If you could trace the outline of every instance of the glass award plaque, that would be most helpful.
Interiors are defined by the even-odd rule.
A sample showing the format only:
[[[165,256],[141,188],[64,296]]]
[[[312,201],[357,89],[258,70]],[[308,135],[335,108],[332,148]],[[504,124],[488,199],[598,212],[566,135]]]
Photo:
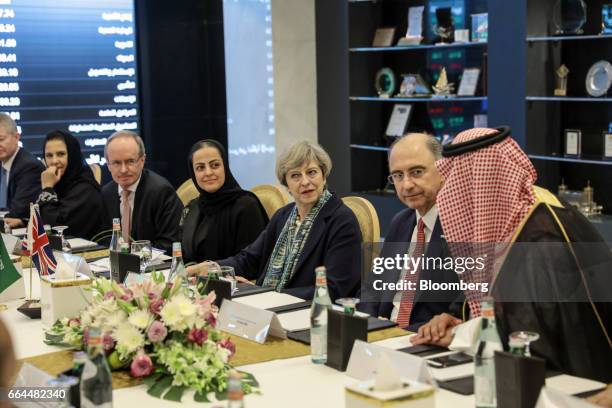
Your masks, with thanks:
[[[603,159],[606,160],[612,160],[612,132],[603,132]]]
[[[376,75],[375,80],[375,87],[378,95],[382,98],[388,98],[392,96],[396,88],[396,83],[395,76],[392,70],[386,67],[379,70]]]
[[[565,151],[564,153],[566,157],[580,157],[581,151],[581,130],[573,129],[566,129],[564,133],[565,147]]]
[[[582,34],[583,32],[582,28],[586,22],[587,14],[586,5],[583,0],[557,0],[553,9],[553,23],[556,29],[555,35],[563,35]]]
[[[472,42],[488,42],[488,13],[472,14],[471,16],[472,22]]]

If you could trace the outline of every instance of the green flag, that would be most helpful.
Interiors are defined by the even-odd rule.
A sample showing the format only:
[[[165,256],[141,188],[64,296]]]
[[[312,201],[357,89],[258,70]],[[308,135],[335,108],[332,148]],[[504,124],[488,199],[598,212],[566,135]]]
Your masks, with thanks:
[[[21,277],[15,266],[11,260],[2,238],[0,238],[0,294],[4,291],[14,283]]]

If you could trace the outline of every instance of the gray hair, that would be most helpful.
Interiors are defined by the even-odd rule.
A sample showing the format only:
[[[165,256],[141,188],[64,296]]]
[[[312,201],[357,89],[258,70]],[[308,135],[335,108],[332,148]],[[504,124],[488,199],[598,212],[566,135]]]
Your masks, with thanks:
[[[122,130],[114,133],[108,138],[105,147],[104,151],[105,157],[108,160],[107,150],[110,143],[113,140],[121,138],[132,138],[136,143],[138,147],[139,151],[139,157],[145,156],[145,146],[143,141],[141,137],[137,133],[127,130]]]
[[[306,141],[302,141],[295,144],[279,157],[276,164],[276,175],[278,180],[282,185],[287,186],[285,178],[287,173],[291,170],[302,166],[312,161],[316,162],[320,168],[325,179],[329,176],[332,166],[331,160],[327,152],[318,144]]]
[[[434,136],[430,134],[426,133],[408,133],[395,139],[391,145],[389,151],[389,156],[393,149],[398,143],[406,138],[417,135],[425,137],[425,144],[427,148],[432,154],[436,161],[442,158],[442,145],[438,139]]]
[[[0,113],[0,128],[1,128],[5,129],[8,133],[17,134],[18,134],[17,126],[15,122],[8,113]]]

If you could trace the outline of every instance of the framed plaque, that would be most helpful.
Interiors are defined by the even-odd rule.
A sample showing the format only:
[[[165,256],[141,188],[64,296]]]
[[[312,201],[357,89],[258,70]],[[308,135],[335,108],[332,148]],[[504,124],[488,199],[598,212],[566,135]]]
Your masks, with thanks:
[[[472,31],[471,29],[472,39],[471,37],[472,42],[488,42],[488,13],[472,14],[471,16],[472,22]]]
[[[566,129],[564,133],[565,147],[565,156],[572,157],[579,157],[581,153],[581,130],[573,129]]]
[[[466,68],[463,72],[460,83],[457,93],[458,96],[473,96],[475,95],[478,82],[479,78],[480,70],[479,68]]]
[[[383,47],[392,46],[395,35],[396,27],[385,27],[383,28],[379,28],[376,30],[372,45],[374,47]]]
[[[612,34],[612,3],[608,3],[610,4],[603,4],[602,7],[602,30],[601,34]]]
[[[612,160],[612,132],[603,132],[603,156],[604,160]]]
[[[409,121],[412,107],[412,105],[408,104],[395,104],[387,127],[385,134],[390,137],[399,137],[403,136],[408,126]]]

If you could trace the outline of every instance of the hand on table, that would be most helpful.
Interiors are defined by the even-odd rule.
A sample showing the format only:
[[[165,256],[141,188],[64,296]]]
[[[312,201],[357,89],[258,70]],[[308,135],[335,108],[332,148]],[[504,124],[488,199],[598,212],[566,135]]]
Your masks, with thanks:
[[[444,347],[448,347],[452,341],[453,335],[451,329],[461,323],[463,321],[447,313],[443,313],[434,317],[432,320],[420,327],[416,335],[411,338],[412,345],[427,344],[431,344]]]
[[[24,227],[25,225],[21,219],[13,218],[4,218],[4,224],[9,226],[12,228],[17,228]]]
[[[585,400],[591,403],[603,407],[612,408],[612,385],[599,393],[592,396]]]

